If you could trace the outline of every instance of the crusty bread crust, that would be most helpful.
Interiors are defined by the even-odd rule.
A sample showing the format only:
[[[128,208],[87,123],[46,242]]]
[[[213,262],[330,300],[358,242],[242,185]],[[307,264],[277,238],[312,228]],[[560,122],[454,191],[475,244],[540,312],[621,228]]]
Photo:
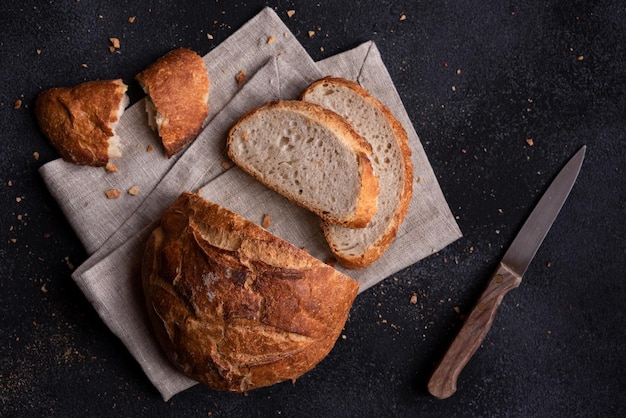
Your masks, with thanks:
[[[202,58],[195,52],[186,48],[179,48],[168,53],[135,77],[145,91],[149,96],[147,106],[153,105],[157,113],[157,121],[156,128],[163,144],[167,157],[171,157],[180,151],[197,137],[208,114],[208,98],[210,82],[206,67]]]
[[[184,193],[164,213],[148,241],[142,263],[142,278],[149,315],[158,341],[169,359],[187,376],[217,390],[239,392],[270,385],[286,380],[294,380],[314,367],[330,352],[344,325],[358,290],[357,282],[249,221],[194,194]]]
[[[370,145],[359,135],[347,121],[335,113],[315,104],[294,100],[279,101],[269,102],[262,106],[251,110],[238,119],[229,132],[227,139],[228,156],[240,167],[259,181],[296,203],[315,213],[327,222],[355,228],[361,228],[366,226],[376,213],[379,190],[379,184],[369,157],[372,151]],[[262,173],[258,173],[249,166],[247,161],[240,158],[233,150],[232,144],[237,139],[252,140],[242,126],[248,121],[265,112],[277,110],[285,110],[294,114],[304,115],[308,123],[315,122],[333,132],[337,141],[341,141],[353,150],[358,165],[359,187],[358,195],[353,212],[347,216],[341,217],[327,209],[303,200],[300,196],[291,193],[275,184]],[[325,161],[320,161],[314,169],[324,170]],[[261,141],[264,134],[260,131],[257,135]],[[339,191],[342,185],[337,185]],[[332,189],[327,193],[333,193]]]
[[[413,189],[413,166],[411,160],[411,152],[407,134],[401,123],[396,119],[388,108],[357,83],[343,78],[331,77],[326,77],[311,84],[302,94],[302,98],[306,100],[308,94],[324,84],[349,89],[357,94],[377,112],[383,116],[393,133],[402,158],[403,170],[402,188],[399,201],[392,215],[387,220],[381,219],[375,219],[380,222],[387,222],[384,232],[360,254],[352,254],[340,249],[337,240],[336,231],[337,227],[327,223],[322,223],[325,237],[339,263],[343,266],[350,269],[359,269],[367,267],[380,258],[392,243],[396,236],[399,228],[407,214],[412,197]],[[367,133],[360,132],[364,138],[368,139]],[[371,158],[377,158],[375,149]],[[359,231],[355,234],[364,233],[367,228]],[[384,155],[378,155],[382,159]]]
[[[42,131],[48,138],[55,149],[66,161],[82,165],[99,166],[105,166],[111,156],[109,152],[110,139],[114,136],[113,125],[118,121],[120,114],[120,108],[126,98],[125,94],[127,87],[120,78],[116,80],[86,82],[73,87],[61,88],[52,88],[39,94],[35,102],[34,112]]]

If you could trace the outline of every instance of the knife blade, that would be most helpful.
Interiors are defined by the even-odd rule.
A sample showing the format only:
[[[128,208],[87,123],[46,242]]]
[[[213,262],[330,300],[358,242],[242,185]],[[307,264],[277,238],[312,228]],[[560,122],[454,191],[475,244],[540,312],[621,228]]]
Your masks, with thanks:
[[[479,347],[491,327],[497,311],[505,294],[520,285],[522,278],[566,200],[578,176],[586,151],[586,146],[583,146],[564,166],[544,193],[507,250],[487,285],[456,336],[435,369],[428,382],[428,390],[435,398],[442,399],[448,398],[456,392],[458,375]]]

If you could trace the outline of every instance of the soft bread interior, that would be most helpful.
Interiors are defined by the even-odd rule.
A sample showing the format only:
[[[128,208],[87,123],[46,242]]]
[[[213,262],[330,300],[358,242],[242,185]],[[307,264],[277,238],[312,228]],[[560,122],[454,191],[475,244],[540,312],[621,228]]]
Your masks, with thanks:
[[[359,173],[357,157],[354,151],[336,138],[336,134],[325,126],[308,118],[304,115],[287,110],[276,109],[259,114],[242,122],[234,132],[229,143],[231,155],[241,166],[243,161],[248,170],[252,171],[255,177],[264,179],[273,185],[280,192],[293,199],[304,202],[306,206],[321,208],[339,218],[347,217],[355,211],[360,191],[360,179],[358,174],[349,175],[345,173]]]
[[[121,141],[120,137],[116,134],[116,128],[125,110],[129,103],[129,99],[128,95],[124,94],[119,106],[116,116],[115,122],[111,123],[110,127],[114,134],[113,136],[109,138],[109,143],[108,152],[109,158],[122,157],[121,145]]]

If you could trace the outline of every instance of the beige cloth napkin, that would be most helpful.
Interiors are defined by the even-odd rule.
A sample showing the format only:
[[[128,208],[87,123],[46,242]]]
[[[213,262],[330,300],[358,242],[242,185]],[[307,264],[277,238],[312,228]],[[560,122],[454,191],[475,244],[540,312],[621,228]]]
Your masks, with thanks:
[[[98,216],[98,207],[109,203],[91,204],[87,211],[80,199],[99,199],[98,193],[73,199],[69,184],[84,186],[86,180],[96,187],[108,187],[108,175],[91,175],[57,160],[42,168],[42,175],[81,239],[92,255],[72,276],[104,321],[122,341],[166,400],[196,383],[180,374],[166,360],[151,335],[144,308],[138,268],[143,244],[152,224],[164,209],[184,190],[195,190],[200,186],[202,195],[258,223],[265,213],[272,217],[271,231],[297,245],[306,247],[314,256],[324,259],[331,254],[320,233],[318,219],[264,187],[236,168],[224,171],[221,166],[224,157],[224,135],[237,117],[250,108],[268,100],[295,98],[309,82],[323,75],[341,76],[358,81],[389,107],[406,128],[413,153],[416,179],[421,178],[414,186],[414,197],[408,214],[393,245],[381,259],[368,269],[346,272],[361,283],[362,291],[395,272],[416,262],[460,237],[460,233],[425,154],[375,45],[370,42],[314,65],[308,56],[300,57],[302,49],[272,10],[266,9],[234,34],[239,54],[224,56],[208,53],[216,71],[224,74],[226,82],[237,74],[247,61],[260,62],[249,57],[241,57],[245,40],[262,38],[251,50],[263,56],[266,65],[246,70],[254,75],[243,87],[232,90],[231,99],[214,110],[209,123],[197,139],[180,158],[151,170],[147,184],[150,191],[140,203],[132,202],[132,209],[123,208],[121,216],[115,207],[99,208],[102,216]],[[128,120],[126,127],[140,147],[155,140],[154,135],[144,128],[147,123],[142,112],[127,112],[140,127],[134,127]],[[289,46],[288,54],[282,51],[268,57],[265,48],[269,35]],[[148,175],[144,167],[129,164],[119,177],[131,182],[137,176]],[[115,217],[114,226],[103,226],[95,235],[91,230],[103,220],[103,216]],[[229,45],[234,45],[230,38],[220,45]]]

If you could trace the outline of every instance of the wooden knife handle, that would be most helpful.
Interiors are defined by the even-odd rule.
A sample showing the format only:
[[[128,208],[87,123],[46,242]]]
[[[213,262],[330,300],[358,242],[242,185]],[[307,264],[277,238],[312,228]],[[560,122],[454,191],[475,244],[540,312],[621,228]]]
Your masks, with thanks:
[[[481,344],[492,325],[497,310],[505,294],[509,291],[519,286],[521,282],[521,276],[517,275],[500,263],[481,296],[450,346],[435,369],[428,383],[428,390],[435,398],[442,399],[450,397],[456,390],[458,376],[464,367]]]

